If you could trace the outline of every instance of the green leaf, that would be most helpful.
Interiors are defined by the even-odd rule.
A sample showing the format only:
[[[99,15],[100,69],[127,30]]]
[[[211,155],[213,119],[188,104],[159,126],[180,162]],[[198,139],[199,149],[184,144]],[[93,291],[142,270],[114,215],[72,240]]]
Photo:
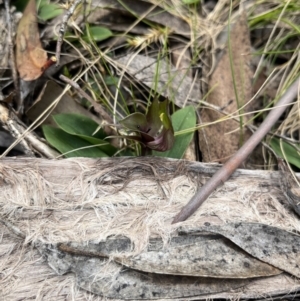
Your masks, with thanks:
[[[274,137],[274,138],[271,139],[270,144],[272,148],[278,156],[285,159],[290,163],[299,168],[300,168],[300,153],[291,145],[283,141],[281,141],[282,146],[285,156],[283,155],[282,150],[280,144],[280,139]],[[296,144],[297,147],[300,148],[300,144]]]
[[[54,18],[62,14],[64,10],[60,8],[60,6],[54,3],[47,3],[49,4],[41,5],[39,10],[39,14],[38,14],[40,19],[46,21],[50,19]]]
[[[80,114],[67,113],[64,113],[53,116],[53,118],[59,127],[65,131],[71,134],[76,135],[82,135],[96,138],[103,139],[105,138],[105,134],[103,130],[97,131],[94,135],[94,133],[99,126],[95,121],[90,118]]]
[[[109,157],[98,147],[90,147],[91,145],[90,143],[79,137],[69,134],[65,132],[61,129],[56,128],[46,125],[42,127],[44,135],[50,145],[51,145],[55,148],[66,157]],[[83,147],[88,147],[90,148],[79,149]]]
[[[65,113],[67,114],[58,114],[52,117],[59,127],[68,134],[77,136],[86,141],[90,143],[90,145],[102,145],[98,147],[109,156],[114,155],[117,151],[117,149],[111,145],[110,145],[108,141],[103,140],[106,136],[103,130],[101,129],[95,133],[95,132],[99,126],[96,122],[89,118],[83,115],[77,114]]]
[[[193,4],[197,4],[201,1],[199,0],[182,0],[183,3],[188,5]]]
[[[181,109],[174,113],[171,117],[172,122],[175,133],[175,141],[173,147],[169,150],[163,153],[154,151],[152,153],[153,155],[163,157],[175,158],[179,159],[182,158],[193,137],[194,131],[196,124],[196,116],[194,108],[192,106],[188,106],[182,109]],[[182,131],[190,129],[190,132],[176,136],[176,132]]]
[[[120,123],[120,124],[130,130],[135,131],[147,131],[147,123],[146,116],[143,114],[139,112],[138,112],[131,114],[118,122]]]
[[[117,84],[119,80],[119,78],[115,76],[113,76],[107,75],[109,76],[104,76],[104,78],[103,78],[106,85],[111,86],[109,85],[113,86],[117,86]]]
[[[91,38],[93,41],[98,42],[102,41],[112,36],[113,34],[108,28],[99,26],[89,26],[91,27],[87,27],[87,31],[88,31],[83,37],[84,40],[88,42],[89,42]]]

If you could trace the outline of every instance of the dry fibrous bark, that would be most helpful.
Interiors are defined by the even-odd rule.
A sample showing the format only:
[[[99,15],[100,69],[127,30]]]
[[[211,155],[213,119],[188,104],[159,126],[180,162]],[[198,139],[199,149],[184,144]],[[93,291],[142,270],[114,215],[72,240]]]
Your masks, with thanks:
[[[0,207],[1,219],[8,227],[1,224],[0,269],[6,273],[6,278],[1,280],[0,285],[4,300],[15,300],[21,296],[26,300],[36,296],[39,292],[47,299],[63,300],[70,298],[78,300],[101,300],[106,297],[127,299],[202,298],[249,298],[291,292],[300,288],[300,281],[279,265],[277,270],[274,265],[244,251],[244,246],[237,245],[230,237],[223,239],[224,233],[208,234],[209,225],[226,229],[223,223],[251,223],[275,226],[283,233],[300,230],[300,223],[279,187],[280,173],[268,171],[237,170],[229,180],[220,187],[190,219],[177,225],[171,225],[172,217],[191,195],[219,169],[219,165],[207,164],[160,158],[136,158],[81,159],[77,158],[58,161],[29,158],[16,159],[7,157],[0,162]],[[203,228],[206,233],[189,233],[186,237],[176,231],[181,225],[190,228]],[[196,277],[185,276],[195,272],[197,266],[205,272]],[[253,271],[261,276],[253,278]],[[186,267],[183,260],[190,260]],[[155,258],[161,260],[158,265]],[[218,270],[217,266],[226,268]]]

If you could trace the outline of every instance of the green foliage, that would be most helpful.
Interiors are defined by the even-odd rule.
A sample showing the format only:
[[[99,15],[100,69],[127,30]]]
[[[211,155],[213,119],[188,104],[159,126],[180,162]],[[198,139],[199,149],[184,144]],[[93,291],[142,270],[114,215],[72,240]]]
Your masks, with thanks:
[[[72,136],[60,129],[56,128],[47,125],[43,125],[43,130],[45,137],[49,143],[51,145],[55,148],[66,157],[108,157],[108,155],[103,152],[99,147],[93,147],[90,143],[83,139],[77,136]]]
[[[194,108],[190,106],[188,106],[182,109],[181,109],[174,113],[171,117],[172,122],[175,133],[175,140],[173,147],[169,150],[163,153],[161,153],[154,151],[152,153],[153,155],[163,157],[176,158],[178,159],[182,158],[193,137],[194,131],[196,124],[196,116]]]
[[[55,3],[51,3],[51,1],[49,0],[36,0],[36,3],[38,11],[38,16],[40,20],[46,21],[55,17],[63,13],[64,10],[57,4]],[[13,1],[13,5],[15,6],[18,11],[24,11],[25,8],[29,0],[15,0],[17,1]]]
[[[91,119],[85,116],[77,114],[58,114],[53,117],[55,121],[60,128],[67,133],[71,135],[75,135],[87,141],[92,145],[102,145],[101,148],[107,155],[111,156],[115,154],[117,150],[106,141],[103,140],[106,136],[103,130],[98,130],[99,125]]]
[[[68,133],[72,135],[81,135],[86,137],[87,138],[91,137],[96,138],[103,139],[105,138],[105,134],[103,130],[95,131],[98,129],[99,125],[93,120],[83,115],[77,114],[72,114],[66,113],[68,114],[58,114],[54,116],[53,117],[54,120],[61,129]]]
[[[271,21],[277,21],[280,16],[282,15],[283,9],[285,7],[284,11],[286,16],[286,14],[295,14],[295,12],[299,11],[300,5],[299,7],[299,3],[296,4],[296,0],[295,2],[291,1],[286,7],[286,3],[282,1],[281,3],[277,3],[279,4],[274,6],[272,9],[264,11],[260,13],[256,16],[249,18],[249,23],[250,27],[254,27],[258,25],[259,24],[267,24]],[[281,20],[283,19],[282,17]]]
[[[125,118],[120,121],[120,124],[130,130],[134,131],[138,131],[147,132],[147,127],[148,125],[147,120],[145,115],[139,112],[138,112],[131,114]]]
[[[189,106],[174,113],[170,119],[167,111],[168,105],[168,100],[159,102],[156,98],[149,107],[146,115],[138,112],[131,114],[119,122],[125,127],[138,135],[134,136],[119,136],[123,138],[139,141],[147,147],[153,150],[153,155],[164,157],[181,158],[184,154],[193,136],[194,129],[196,125],[196,117],[194,108]],[[105,132],[101,130],[96,122],[85,116],[77,114],[58,114],[53,117],[59,128],[52,127],[47,125],[43,126],[43,131],[46,138],[49,143],[66,157],[106,157],[115,155],[119,151],[105,140],[106,136]],[[174,133],[173,126],[178,135],[174,139]]]
[[[67,30],[64,36],[68,41],[73,43],[75,45],[79,45],[84,41],[87,43],[98,42],[102,41],[114,35],[113,34],[109,29],[99,26],[90,26],[86,23],[86,29],[84,33],[81,38],[75,34]]]
[[[39,11],[39,18],[44,21],[46,21],[48,20],[56,17],[63,13],[63,9],[57,4],[53,3],[49,3],[48,1],[42,0],[41,2],[40,0]]]
[[[97,131],[99,125],[91,119],[85,116],[77,114],[58,114],[53,117],[59,128],[60,129],[48,126],[43,126],[43,131],[46,138],[49,143],[63,154],[66,152],[72,151],[71,153],[64,155],[67,157],[104,157],[113,156],[118,150],[104,140],[105,136],[104,132],[101,130]],[[89,147],[81,150],[77,149],[83,147]]]
[[[300,162],[299,158],[300,152],[294,147],[288,143],[285,142],[275,137],[271,139],[270,143],[272,148],[279,157],[282,158],[286,159],[290,164],[292,164],[297,167],[300,168]],[[299,148],[298,149],[300,148],[300,144],[296,144],[295,146]],[[284,151],[284,155],[283,153]]]
[[[200,0],[182,0],[183,3],[188,5],[192,4],[196,4],[200,3]]]
[[[113,34],[109,29],[101,26],[88,26],[88,23],[87,25],[86,32],[84,36],[83,37],[83,41],[84,39],[87,43],[88,42],[91,40],[97,42],[103,41],[104,40],[112,36]]]
[[[174,141],[174,133],[172,125],[168,112],[168,106],[169,102],[167,98],[163,101],[160,101],[156,98],[151,104],[148,109],[146,115],[138,112],[132,114],[120,121],[120,124],[132,131],[138,133],[138,136],[125,136],[124,138],[132,139],[140,142],[150,149],[158,151],[163,152],[172,148]]]

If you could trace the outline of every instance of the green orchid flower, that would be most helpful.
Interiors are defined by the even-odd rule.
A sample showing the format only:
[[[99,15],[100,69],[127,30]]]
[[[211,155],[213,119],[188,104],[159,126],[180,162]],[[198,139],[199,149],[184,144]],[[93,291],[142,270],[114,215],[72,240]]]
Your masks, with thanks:
[[[163,101],[160,101],[156,98],[151,104],[148,108],[146,115],[138,112],[130,115],[120,121],[121,125],[137,134],[133,136],[123,136],[124,138],[131,139],[137,141],[141,143],[150,149],[163,152],[171,149],[174,143],[174,132],[172,124],[170,117],[168,113],[168,106],[169,102],[167,98]]]

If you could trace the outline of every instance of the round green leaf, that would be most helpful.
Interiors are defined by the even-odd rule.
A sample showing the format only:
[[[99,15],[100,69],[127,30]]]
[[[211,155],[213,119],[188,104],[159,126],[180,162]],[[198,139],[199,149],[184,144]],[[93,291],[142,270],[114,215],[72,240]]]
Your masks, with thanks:
[[[159,152],[153,151],[152,154],[156,156],[163,157],[175,158],[179,159],[182,158],[193,137],[194,131],[196,124],[196,116],[194,108],[192,106],[188,106],[182,109],[181,109],[174,113],[171,117],[172,122],[175,133],[175,141],[173,147],[169,150],[165,152]],[[176,136],[176,132],[182,131],[190,129],[190,132],[180,135]]]
[[[82,38],[86,41],[90,41],[90,37],[91,37],[93,41],[98,42],[102,41],[112,36],[113,34],[108,28],[99,26],[91,26],[87,29],[88,31],[88,33]]]

